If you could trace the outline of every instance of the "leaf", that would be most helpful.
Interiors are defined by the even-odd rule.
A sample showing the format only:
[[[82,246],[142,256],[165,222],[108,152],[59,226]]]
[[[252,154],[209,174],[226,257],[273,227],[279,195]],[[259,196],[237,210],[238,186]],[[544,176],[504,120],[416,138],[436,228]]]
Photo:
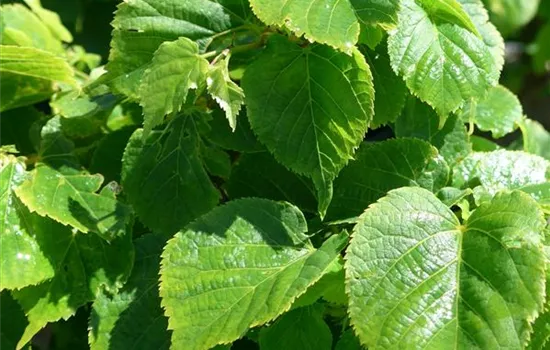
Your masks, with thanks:
[[[154,232],[170,236],[200,215],[204,214],[217,205],[220,195],[210,180],[202,164],[199,151],[199,138],[195,126],[194,116],[181,116],[174,120],[167,128],[161,138],[156,132],[144,139],[142,129],[138,129],[131,137],[123,157],[122,178],[122,184],[129,202],[143,223]]]
[[[538,203],[541,207],[545,214],[550,215],[550,181],[540,184],[528,185],[519,189],[524,192],[532,196]]]
[[[35,214],[31,214],[15,195],[14,191],[25,179],[26,173],[24,164],[21,159],[5,155],[0,153],[0,211],[2,219],[0,223],[0,243],[2,259],[0,265],[0,290],[9,289],[19,289],[29,285],[35,285],[54,276],[53,268],[41,249],[36,240],[37,231],[42,231],[45,227],[43,219]]]
[[[309,350],[331,350],[332,336],[330,329],[323,319],[323,312],[324,306],[319,304],[315,304],[290,311],[284,314],[271,325],[267,328],[263,328],[260,332],[259,344],[262,350],[296,349]]]
[[[198,45],[187,38],[181,38],[175,41],[163,43],[155,53],[151,66],[145,71],[139,90],[140,102],[145,117],[144,126],[144,137],[146,137],[154,127],[162,123],[165,115],[179,112],[188,95],[189,90],[198,88],[206,78],[206,73],[208,69],[208,61],[200,56]]]
[[[63,132],[61,122],[61,117],[57,116],[48,120],[42,128],[40,132],[40,139],[38,153],[38,157],[39,161],[63,173],[72,174],[79,172],[81,169],[78,158],[75,154],[75,146],[73,142],[67,138]]]
[[[50,53],[39,49],[28,47],[8,46],[2,45],[0,48],[0,64],[1,62],[0,72],[14,73],[15,74],[52,81],[64,82],[68,84],[75,84],[72,68],[65,60]]]
[[[94,301],[90,321],[90,350],[112,349],[110,350],[126,349],[130,346],[135,349],[168,349],[170,344],[170,334],[167,330],[168,320],[163,314],[160,304],[160,298],[158,292],[158,277],[160,262],[160,255],[165,242],[159,235],[147,234],[135,240],[136,257],[132,273],[124,287],[116,294],[112,296],[105,292],[99,293]]]
[[[302,211],[306,211],[312,213],[316,213],[316,201],[314,188],[310,180],[301,176],[291,172],[281,165],[267,152],[242,154],[233,169],[232,174],[226,184],[226,188],[228,195],[231,199],[235,199],[249,197],[255,197],[281,201],[287,201],[299,207]]]
[[[355,335],[353,331],[354,330],[350,328],[343,332],[342,334],[336,345],[335,350],[362,350],[363,348]]]
[[[533,52],[532,55],[533,68],[535,72],[541,74],[547,71],[550,64],[550,47],[546,43],[550,41],[550,25],[548,22],[538,30],[534,43],[532,43]]]
[[[484,96],[489,88],[497,83],[500,72],[500,68],[492,55],[491,49],[482,39],[472,32],[472,25],[467,14],[457,2],[453,0],[435,2],[427,0],[421,3],[411,0],[403,0],[399,9],[397,29],[391,32],[388,41],[388,49],[393,69],[402,76],[411,92],[434,108],[443,122],[450,113],[456,111],[467,100]]]
[[[107,184],[112,181],[121,182],[120,176],[122,165],[122,159],[125,148],[131,136],[136,129],[133,127],[126,127],[110,133],[104,136],[98,143],[92,156],[89,168],[91,173],[99,173],[103,175]]]
[[[64,82],[70,84],[75,84],[72,68],[65,60],[46,51],[41,50],[29,47],[7,46],[0,46],[0,90],[2,91],[0,109],[1,111],[32,104],[48,98],[53,92],[53,82]]]
[[[215,146],[209,146],[202,144],[201,147],[201,157],[204,165],[206,169],[210,175],[219,177],[223,179],[229,178],[231,171],[231,161],[230,157],[228,153]]]
[[[397,22],[398,0],[349,0],[354,9],[358,19],[364,24],[369,25],[378,25],[387,30],[394,29]]]
[[[523,110],[520,102],[516,96],[502,85],[491,88],[485,98],[475,103],[467,103],[460,114],[463,122],[474,122],[481,131],[490,131],[493,138],[498,139],[512,132],[516,129],[518,124],[523,118]]]
[[[0,112],[3,113],[10,110],[21,107],[30,106],[34,104],[48,99],[54,92],[53,87],[51,82],[43,79],[29,77],[13,73],[0,71],[0,87],[1,91]]]
[[[377,26],[361,24],[361,31],[359,36],[358,43],[367,45],[371,50],[375,50],[377,46],[381,43],[384,38],[385,34],[384,30]]]
[[[244,335],[248,328],[264,324],[286,311],[294,300],[321,277],[347,243],[345,235],[332,236],[318,249],[313,248],[305,236],[307,228],[303,215],[297,208],[286,203],[259,199],[240,199],[216,208],[187,227],[170,240],[162,255],[160,293],[165,314],[169,317],[169,329],[173,330],[172,343],[173,348],[207,349],[217,344],[229,343]]]
[[[475,210],[467,221],[461,224],[454,214],[429,191],[419,188],[402,188],[390,192],[387,196],[367,209],[356,226],[346,256],[347,291],[350,298],[350,315],[351,321],[362,343],[370,348],[427,348],[436,349],[452,347],[465,349],[480,348],[523,348],[529,336],[533,319],[542,308],[545,281],[544,256],[542,249],[542,231],[545,225],[542,212],[530,197],[520,192],[501,193]]]
[[[41,247],[49,259],[55,270],[55,275],[52,279],[35,286],[30,286],[12,293],[22,307],[29,320],[29,324],[18,344],[19,349],[26,343],[42,328],[49,322],[66,319],[75,313],[78,308],[92,300],[99,290],[104,288],[114,294],[125,282],[132,268],[134,256],[134,252],[130,231],[108,243],[96,235],[84,235],[54,222],[50,220],[51,224],[50,229],[40,233],[44,235],[39,238]]]
[[[327,214],[327,221],[349,218],[358,215],[368,206],[385,195],[387,191],[404,186],[421,186],[433,191],[436,191],[447,183],[449,175],[449,169],[434,147],[424,141],[413,139],[402,138],[373,143],[364,143],[356,155],[356,160],[351,162],[340,174],[334,184],[334,197]]]
[[[472,146],[470,141],[470,137],[462,121],[454,115],[449,116],[444,125],[440,129],[438,115],[427,105],[410,96],[402,114],[396,121],[393,129],[397,137],[413,137],[425,140],[435,146],[446,161],[450,164],[454,164],[462,159],[472,152]]]
[[[208,129],[201,134],[208,139],[208,140],[222,148],[243,153],[263,151],[266,149],[258,141],[252,131],[244,109],[241,110],[237,125],[234,131],[232,131],[222,110],[217,109],[212,112],[212,118],[208,125]]]
[[[344,277],[343,258],[335,261],[328,269],[321,279],[307,289],[306,293],[302,294],[292,305],[292,309],[295,309],[309,306],[321,299],[334,304],[343,305],[347,305],[348,299],[344,289],[344,283],[345,275]]]
[[[155,52],[163,42],[175,41],[179,38],[187,38],[198,42],[202,48],[206,47],[213,36],[245,22],[244,15],[232,7],[244,8],[240,1],[226,0],[187,0],[183,2],[179,0],[134,0],[120,3],[112,24],[114,28],[112,37],[109,61],[106,67],[109,74],[103,78],[115,92],[121,93],[135,100],[138,100],[138,88],[144,72],[153,58]]]
[[[533,330],[528,348],[527,349],[533,350],[538,349],[545,349],[548,347],[548,343],[550,339],[550,289],[550,283],[548,283],[550,275],[550,227],[546,227],[545,232],[544,250],[546,257],[546,276],[547,280],[546,287],[546,303],[544,312],[538,316],[533,325]]]
[[[313,0],[302,1],[294,0],[251,0],[250,3],[253,11],[259,19],[268,25],[284,26],[295,33],[297,37],[303,35],[310,41],[326,44],[352,55],[352,49],[358,40],[359,32],[359,24],[357,20],[353,9],[349,1],[329,0],[325,1],[321,4]]]
[[[214,65],[210,66],[207,75],[207,88],[209,93],[216,101],[225,113],[230,126],[233,131],[236,129],[237,117],[241,108],[244,103],[244,93],[240,87],[230,79],[228,69],[229,57],[218,61]]]
[[[66,175],[45,165],[38,165],[30,174],[29,178],[21,186],[16,189],[16,193],[21,200],[31,211],[43,216],[49,217],[65,225],[69,225],[74,228],[85,233],[90,231],[98,233],[101,237],[109,241],[124,234],[131,219],[131,212],[129,207],[117,201],[114,197],[103,193],[96,193],[100,188],[104,178],[100,174],[92,175],[83,173],[70,175]]]
[[[539,316],[536,320],[533,326],[533,332],[529,346],[527,349],[533,349],[531,350],[540,349],[546,349],[548,345],[550,338],[550,312],[546,311],[546,312]]]
[[[536,15],[540,0],[484,0],[491,17],[491,20],[505,36],[512,34],[532,20]]]
[[[9,45],[24,46],[44,50],[56,55],[63,54],[64,50],[62,43],[59,40],[51,31],[49,27],[52,23],[46,23],[24,5],[15,3],[17,4],[12,4],[2,5],[0,13],[1,32],[0,39],[1,45]]]
[[[296,173],[312,178],[318,193],[318,210],[323,215],[332,198],[332,181],[351,157],[363,138],[373,114],[373,96],[372,77],[368,66],[359,52],[354,50],[352,56],[337,52],[328,47],[317,45],[304,49],[278,36],[271,40],[265,52],[246,70],[242,81],[250,123],[259,140],[265,144],[279,162]]]
[[[0,330],[0,348],[5,349],[15,349],[16,345],[24,330],[28,322],[22,309],[7,291],[0,292],[0,305],[3,305],[0,309],[0,319],[3,320]],[[4,321],[9,320],[9,322]]]
[[[523,152],[500,150],[488,153],[477,152],[472,154],[466,158],[453,169],[453,186],[459,188],[469,187],[474,189],[474,196],[478,203],[489,199],[499,191],[504,190],[523,190],[529,186],[543,184],[550,180],[550,162],[540,157]]]
[[[495,79],[498,80],[504,64],[504,53],[505,47],[504,40],[499,32],[489,20],[489,16],[481,0],[457,0],[457,1],[472,20],[472,21],[484,42],[490,51],[494,62],[497,68],[495,72]]]
[[[58,14],[52,11],[43,8],[41,4],[40,0],[24,0],[24,1],[49,29],[53,36],[58,40],[63,41],[70,44],[73,40],[71,33],[64,27]]]
[[[540,156],[550,161],[550,133],[544,129],[542,125],[536,121],[525,118],[521,120],[518,124],[523,136],[523,150],[530,153]]]
[[[373,52],[366,50],[361,50],[372,71],[373,79],[373,83],[375,88],[374,107],[374,117],[371,126],[372,129],[395,122],[405,105],[408,93],[407,87],[401,78],[397,76],[390,66],[390,60],[385,46],[381,47],[379,46],[377,50]]]
[[[72,90],[56,94],[50,102],[53,114],[62,116],[61,122],[64,132],[69,136],[75,138],[84,138],[94,136],[101,133],[107,119],[120,99],[111,94],[106,94],[93,97],[87,96],[76,90]]]
[[[466,189],[462,190],[454,187],[444,187],[435,193],[439,200],[450,208],[458,204],[467,197],[473,193],[470,189]]]
[[[471,135],[470,138],[472,149],[475,152],[489,152],[496,151],[502,149],[497,143],[476,135]]]

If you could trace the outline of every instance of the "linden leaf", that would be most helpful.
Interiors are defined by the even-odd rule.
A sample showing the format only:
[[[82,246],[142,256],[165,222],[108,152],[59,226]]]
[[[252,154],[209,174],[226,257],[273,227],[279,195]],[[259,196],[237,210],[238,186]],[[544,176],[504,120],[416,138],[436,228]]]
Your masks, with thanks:
[[[173,330],[172,343],[173,348],[198,349],[208,349],[217,344],[227,344],[243,336],[249,328],[267,323],[290,308],[292,302],[310,286],[320,279],[333,262],[339,258],[339,254],[348,241],[345,234],[332,236],[318,249],[314,248],[305,235],[307,228],[303,214],[295,207],[287,203],[258,199],[240,199],[216,208],[179,232],[168,242],[162,255],[160,292],[163,307],[169,319],[169,329]]]
[[[280,163],[297,173],[312,178],[318,193],[318,210],[323,215],[330,202],[332,195],[332,182],[338,173],[353,156],[355,150],[363,139],[373,113],[373,95],[372,76],[363,56],[356,49],[351,56],[336,51],[326,46],[319,45],[303,48],[278,36],[273,38],[262,55],[248,67],[242,81],[242,85],[245,92],[248,115],[253,131]]]
[[[450,347],[463,349],[484,348],[523,348],[529,337],[532,321],[543,308],[545,283],[545,256],[542,248],[543,230],[546,224],[540,208],[532,198],[518,191],[498,194],[490,201],[479,206],[462,225],[454,213],[427,190],[419,188],[402,188],[390,192],[387,196],[367,209],[356,226],[346,256],[347,291],[350,298],[350,319],[362,343],[370,348],[383,349],[403,348],[442,349]]]

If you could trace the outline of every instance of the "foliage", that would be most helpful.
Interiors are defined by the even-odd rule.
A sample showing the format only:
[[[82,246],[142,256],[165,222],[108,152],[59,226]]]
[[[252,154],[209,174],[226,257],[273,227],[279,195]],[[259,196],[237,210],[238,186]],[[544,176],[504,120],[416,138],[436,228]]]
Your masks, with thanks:
[[[541,123],[528,118],[514,87],[507,87],[503,35],[508,38],[538,15],[543,23],[530,48],[534,73],[548,69],[548,8],[536,0],[301,0],[130,0],[119,3],[114,14],[108,59],[86,51],[81,29],[64,15],[60,1],[25,0],[6,3],[0,6],[0,131],[0,283],[1,349],[41,347],[47,334],[45,348],[138,349],[487,349],[541,349],[550,345],[550,134]],[[80,0],[77,5],[112,8],[108,1]]]

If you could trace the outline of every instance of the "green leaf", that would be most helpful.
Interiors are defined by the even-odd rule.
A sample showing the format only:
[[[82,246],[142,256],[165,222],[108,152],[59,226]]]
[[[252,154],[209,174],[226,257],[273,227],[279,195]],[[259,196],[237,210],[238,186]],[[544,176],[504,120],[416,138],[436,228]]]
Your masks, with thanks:
[[[220,195],[211,182],[202,164],[200,156],[200,142],[195,125],[194,116],[181,116],[173,121],[161,136],[157,133],[152,133],[148,138],[144,139],[142,129],[138,129],[131,137],[123,157],[122,184],[129,202],[143,223],[154,232],[171,236],[195,218],[207,212],[218,204]]]
[[[209,93],[216,101],[225,113],[230,126],[233,131],[236,129],[237,117],[244,102],[244,93],[240,87],[230,79],[228,69],[229,57],[218,61],[214,65],[210,66],[207,75],[207,88]]]
[[[42,21],[48,28],[54,37],[58,40],[70,43],[74,40],[70,32],[62,23],[60,18],[58,14],[52,11],[43,8],[41,4],[40,0],[23,0]]]
[[[375,50],[377,46],[381,43],[385,36],[385,33],[383,29],[377,26],[361,24],[361,31],[359,36],[358,43],[367,45],[371,50]]]
[[[268,25],[273,25],[284,26],[295,33],[298,36],[304,35],[309,41],[327,44],[342,51],[351,54],[359,36],[359,23],[355,15],[354,10],[349,1],[329,0],[319,3],[314,0],[301,1],[295,0],[250,0],[252,9],[258,18]]]
[[[510,91],[501,85],[499,85],[490,89],[486,97],[481,100],[474,103],[470,102],[465,105],[460,114],[463,122],[474,122],[481,131],[490,131],[493,138],[498,139],[512,132],[518,127],[518,123],[523,119],[523,110],[519,99]]]
[[[229,154],[221,149],[215,146],[201,144],[201,157],[204,165],[207,171],[210,175],[219,177],[223,179],[229,178],[231,171],[231,160]]]
[[[351,3],[359,20],[366,25],[378,25],[387,30],[394,29],[397,22],[398,0],[371,0],[367,1],[363,0],[350,0]]]
[[[411,92],[434,108],[440,116],[443,122],[450,113],[456,111],[467,100],[484,96],[490,87],[496,85],[500,72],[500,68],[494,58],[491,49],[482,39],[472,32],[472,25],[468,23],[469,17],[459,4],[453,0],[435,2],[426,0],[421,3],[413,0],[403,0],[399,9],[397,29],[391,32],[388,41],[388,49],[393,69],[402,76]]]
[[[405,105],[408,93],[407,87],[401,78],[395,74],[390,65],[390,60],[385,46],[378,46],[377,50],[373,52],[366,50],[361,51],[370,67],[373,75],[373,83],[375,88],[374,107],[374,117],[371,126],[372,129],[395,122]]]
[[[344,273],[343,259],[335,260],[321,279],[307,289],[306,293],[302,294],[292,305],[292,309],[300,308],[305,306],[309,306],[321,299],[334,304],[343,305],[347,305],[348,299],[344,289],[344,283],[345,277]]]
[[[139,95],[145,118],[144,125],[144,138],[156,126],[162,123],[165,115],[179,112],[186,99],[190,89],[196,89],[205,82],[208,65],[208,61],[200,56],[198,45],[194,42],[187,38],[181,38],[175,41],[163,43],[155,53],[150,67],[144,72],[139,91]]]
[[[92,156],[89,168],[91,173],[99,173],[103,175],[106,183],[113,181],[120,182],[121,180],[122,159],[125,148],[131,136],[136,129],[133,127],[126,127],[105,135],[99,142]]]
[[[38,158],[41,163],[43,163],[64,173],[71,174],[77,172],[81,169],[78,158],[75,154],[75,146],[73,142],[66,137],[62,130],[61,117],[57,116],[47,121],[40,131],[40,139],[38,153]]]
[[[263,151],[266,149],[258,141],[252,131],[244,109],[242,109],[239,115],[237,125],[234,131],[232,131],[222,110],[217,109],[212,112],[212,119],[209,121],[208,128],[201,134],[213,143],[224,149],[245,153]]]
[[[233,169],[231,176],[226,184],[226,188],[229,198],[234,199],[248,197],[253,197],[264,198],[274,200],[287,201],[297,206],[302,210],[312,213],[316,213],[316,200],[313,185],[310,180],[301,176],[291,172],[281,165],[267,152],[242,154]]]
[[[52,113],[62,116],[61,122],[64,133],[73,138],[81,138],[90,137],[101,133],[107,119],[120,99],[111,94],[108,94],[92,97],[87,96],[76,90],[71,90],[54,95],[50,103],[52,109]]]
[[[21,107],[33,105],[34,104],[48,99],[54,92],[52,82],[47,80],[25,76],[13,73],[3,71],[0,71],[0,88],[1,92],[0,99],[0,112],[4,113],[6,111]]]
[[[527,349],[533,350],[546,349],[550,340],[550,312],[546,311],[541,315],[537,318],[533,326],[533,333],[529,345]]]
[[[548,283],[550,276],[550,227],[545,228],[545,234],[544,249],[546,257],[546,275],[547,279],[546,288],[546,303],[544,312],[538,316],[533,325],[533,330],[528,348],[526,349],[532,350],[547,349],[550,339],[550,283]]]
[[[11,45],[31,47],[47,51],[57,55],[64,54],[64,49],[62,44],[59,40],[52,32],[49,27],[53,23],[46,23],[42,20],[34,13],[25,6],[21,4],[10,4],[1,6],[0,17],[0,41],[1,45]]]
[[[474,189],[474,196],[478,203],[489,199],[499,191],[504,190],[529,190],[530,186],[543,184],[550,180],[550,162],[540,157],[523,152],[500,150],[488,153],[479,152],[473,153],[456,166],[453,170],[453,186],[459,188],[469,187]],[[537,190],[537,188],[531,188],[531,190]]]
[[[0,211],[2,219],[0,223],[0,243],[2,259],[0,265],[0,290],[9,289],[19,289],[29,285],[35,285],[54,276],[54,269],[36,241],[37,231],[45,230],[44,219],[35,214],[31,214],[15,195],[14,190],[25,180],[26,174],[24,163],[20,159],[0,153]]]
[[[470,138],[472,150],[476,152],[489,152],[496,151],[500,149],[502,149],[498,144],[492,141],[476,135],[471,135]]]
[[[540,0],[484,0],[485,3],[490,13],[491,20],[505,36],[512,34],[532,20],[536,15]]]
[[[362,350],[363,348],[354,333],[353,329],[349,328],[344,332],[342,334],[336,345],[335,350]]]
[[[538,206],[530,197],[520,192],[498,194],[493,200],[478,207],[462,225],[453,213],[430,192],[420,188],[402,188],[390,192],[387,196],[367,209],[356,226],[346,256],[347,291],[350,297],[350,319],[362,343],[370,348],[420,348],[441,349],[450,347],[463,349],[482,348],[523,348],[529,337],[532,321],[541,310],[544,299],[545,274],[544,267],[545,259],[542,249],[542,231],[546,223]]]
[[[356,160],[352,161],[340,174],[334,184],[334,197],[327,214],[327,220],[344,219],[358,215],[367,207],[385,195],[387,191],[404,186],[420,186],[436,192],[447,183],[449,175],[449,168],[433,146],[422,140],[402,138],[373,143],[364,143],[356,155]]]
[[[160,298],[158,292],[158,278],[160,263],[160,255],[165,242],[159,235],[148,234],[139,238],[135,241],[136,256],[132,273],[124,287],[116,294],[111,296],[106,292],[99,293],[94,301],[90,320],[90,350],[119,349],[126,349],[130,346],[135,349],[159,349],[168,350],[170,342],[170,334],[167,330],[168,320],[163,314],[160,304]]]
[[[532,43],[532,58],[534,71],[541,74],[547,71],[550,64],[550,48],[547,44],[550,40],[550,23],[547,22],[543,27],[538,30],[534,43]]]
[[[97,193],[103,182],[103,178],[100,174],[90,175],[85,173],[68,175],[59,172],[45,165],[38,165],[30,174],[29,178],[21,186],[16,189],[16,193],[21,200],[31,211],[51,218],[65,225],[69,225],[82,232],[95,232],[108,241],[124,234],[131,219],[131,213],[130,208],[119,202],[112,196],[103,192]]]
[[[53,82],[64,82],[70,84],[75,84],[73,76],[73,71],[69,64],[63,59],[49,52],[34,48],[29,47],[7,46],[1,45],[0,50],[0,89],[2,93],[1,98],[0,111],[32,104],[48,98],[53,92]]]
[[[448,23],[460,26],[477,35],[479,35],[478,31],[469,15],[460,4],[460,0],[419,0],[418,3],[428,15],[434,23]]]
[[[125,282],[132,268],[134,256],[134,252],[130,231],[108,243],[96,235],[89,234],[85,235],[56,223],[50,220],[50,228],[41,232],[40,245],[55,269],[55,276],[51,279],[38,285],[27,287],[12,293],[22,307],[29,320],[29,324],[18,344],[19,349],[26,343],[42,328],[49,322],[53,322],[62,318],[66,319],[75,313],[77,309],[88,302],[92,301],[97,293],[104,288],[114,294]]]
[[[331,350],[332,346],[332,337],[331,330],[323,319],[323,312],[324,306],[318,304],[310,306],[303,307],[288,312],[283,315],[267,328],[263,328],[260,332],[259,343],[262,350],[298,349],[305,350]]]
[[[0,309],[0,319],[3,321],[0,328],[0,348],[5,349],[15,349],[19,339],[23,334],[28,322],[23,311],[19,305],[7,291],[0,292],[0,305],[2,306]],[[5,321],[9,319],[9,323]]]
[[[425,140],[437,147],[440,153],[449,164],[454,164],[472,152],[472,146],[470,142],[470,137],[462,121],[454,115],[450,116],[441,129],[439,126],[439,117],[431,108],[414,97],[410,97],[401,116],[396,121],[394,127],[394,131],[397,137],[413,137]]]
[[[490,52],[494,62],[497,68],[495,72],[495,79],[498,80],[504,64],[504,40],[499,32],[489,20],[489,16],[481,0],[457,0],[467,14],[468,14],[480,35]]]
[[[518,124],[523,136],[523,150],[530,153],[538,155],[550,161],[550,134],[541,124],[536,121],[525,118],[521,120]]]
[[[183,2],[179,0],[136,0],[123,2],[119,5],[112,23],[114,27],[109,58],[109,62],[106,67],[108,74],[103,78],[113,88],[115,92],[122,93],[133,99],[138,99],[138,89],[143,73],[147,68],[159,46],[166,41],[173,41],[184,37],[198,42],[202,48],[206,47],[213,36],[245,22],[244,14],[236,10],[245,8],[240,1],[228,0],[187,0]]]
[[[303,215],[297,208],[285,203],[259,199],[243,199],[230,202],[222,207],[218,207],[191,224],[169,241],[162,255],[160,293],[165,313],[169,318],[169,329],[173,330],[172,343],[173,348],[207,349],[217,344],[225,344],[233,341],[244,335],[248,328],[269,322],[287,310],[298,296],[305,292],[307,288],[321,278],[328,267],[339,257],[339,253],[347,243],[346,235],[331,236],[319,249],[312,248],[305,235],[307,228]],[[181,288],[182,283],[187,287]]]
[[[541,207],[545,214],[550,215],[550,181],[540,184],[530,185],[520,188],[520,190],[532,196],[538,203]]]
[[[75,84],[72,68],[64,59],[56,56],[49,52],[35,48],[28,47],[8,46],[3,46],[0,46],[0,64],[1,62],[0,72],[11,73],[41,79],[52,81],[63,82],[69,84]]]
[[[462,190],[454,187],[445,187],[436,192],[436,195],[440,201],[446,205],[451,208],[452,207],[459,204],[463,200],[472,194],[472,189],[466,189]]]
[[[372,76],[363,56],[355,49],[352,56],[337,52],[326,46],[316,45],[305,49],[289,42],[284,38],[277,36],[271,40],[265,52],[246,70],[242,81],[250,123],[259,140],[265,144],[279,162],[295,172],[312,178],[318,193],[318,210],[323,215],[332,198],[332,181],[352,156],[363,138],[373,114],[373,95]]]

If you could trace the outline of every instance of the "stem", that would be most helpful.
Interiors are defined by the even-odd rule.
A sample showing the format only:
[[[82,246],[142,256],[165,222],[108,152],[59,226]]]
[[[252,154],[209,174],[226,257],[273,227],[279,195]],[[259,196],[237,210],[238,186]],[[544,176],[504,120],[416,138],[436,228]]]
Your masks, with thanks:
[[[244,52],[259,48],[264,44],[263,40],[259,40],[259,41],[248,44],[234,46],[228,49],[227,48],[222,49],[214,51],[207,52],[201,55],[202,58],[209,59],[219,55],[223,53],[224,51],[228,50],[231,54]]]

